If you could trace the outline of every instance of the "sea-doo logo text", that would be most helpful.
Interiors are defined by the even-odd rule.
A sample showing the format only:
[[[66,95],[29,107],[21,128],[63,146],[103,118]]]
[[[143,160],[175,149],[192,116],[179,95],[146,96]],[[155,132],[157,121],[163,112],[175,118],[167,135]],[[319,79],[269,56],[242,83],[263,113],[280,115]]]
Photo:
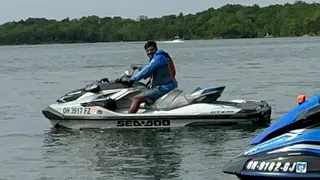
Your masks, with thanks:
[[[117,127],[164,127],[162,126],[166,127],[170,126],[171,123],[170,120],[120,120],[118,121],[117,122]]]

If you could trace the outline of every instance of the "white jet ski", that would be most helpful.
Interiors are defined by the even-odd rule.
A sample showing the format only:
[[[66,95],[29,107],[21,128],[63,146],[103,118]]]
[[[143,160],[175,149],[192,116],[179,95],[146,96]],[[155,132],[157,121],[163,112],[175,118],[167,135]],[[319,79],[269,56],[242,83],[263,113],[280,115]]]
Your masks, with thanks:
[[[271,108],[266,101],[243,100],[221,101],[217,100],[221,95],[225,88],[224,86],[213,88],[196,88],[192,93],[188,94],[177,88],[168,93],[160,98],[152,104],[145,103],[141,105],[139,110],[136,114],[127,113],[131,104],[131,100],[133,96],[149,88],[147,84],[140,82],[136,82],[131,85],[124,83],[121,79],[125,77],[131,77],[134,73],[134,69],[129,69],[117,79],[112,82],[107,78],[102,79],[86,86],[86,87],[70,92],[61,97],[53,104],[47,107],[42,110],[43,115],[50,120],[51,124],[55,127],[63,127],[73,129],[94,129],[117,128],[165,128],[204,125],[244,124],[266,124],[270,123],[271,115]]]

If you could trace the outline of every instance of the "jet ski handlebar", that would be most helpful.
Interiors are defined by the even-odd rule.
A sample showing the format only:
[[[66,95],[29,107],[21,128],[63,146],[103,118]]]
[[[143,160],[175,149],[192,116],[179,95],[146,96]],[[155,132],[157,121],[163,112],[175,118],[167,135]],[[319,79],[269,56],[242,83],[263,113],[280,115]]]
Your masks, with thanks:
[[[85,91],[89,91],[91,92],[95,91],[99,91],[99,84],[103,84],[106,83],[110,84],[111,83],[120,83],[125,85],[129,87],[132,87],[132,83],[125,81],[124,80],[124,79],[129,78],[133,76],[135,72],[135,70],[139,69],[139,68],[135,66],[132,66],[125,71],[116,79],[112,82],[110,82],[109,78],[104,78],[96,81],[92,83],[85,86],[84,89]],[[147,84],[140,82],[136,82],[139,83],[139,84],[147,87],[149,83],[150,82],[146,83]]]
[[[139,69],[136,67],[132,67],[128,69],[123,73],[116,79],[112,82],[117,82],[121,83],[123,82],[122,79],[126,78],[130,78],[134,73],[136,69]],[[109,78],[105,78],[98,80],[90,84],[86,85],[87,86],[91,86],[96,85],[102,83],[113,83],[111,82],[110,82]]]
[[[136,66],[132,66],[126,70],[123,74],[121,74],[119,78],[117,78],[115,82],[117,82],[121,83],[130,87],[132,86],[132,83],[122,80],[124,79],[128,79],[132,77],[134,75],[135,71],[139,69],[140,68]],[[138,82],[138,83],[147,87],[149,85],[150,81],[149,81],[146,83]]]

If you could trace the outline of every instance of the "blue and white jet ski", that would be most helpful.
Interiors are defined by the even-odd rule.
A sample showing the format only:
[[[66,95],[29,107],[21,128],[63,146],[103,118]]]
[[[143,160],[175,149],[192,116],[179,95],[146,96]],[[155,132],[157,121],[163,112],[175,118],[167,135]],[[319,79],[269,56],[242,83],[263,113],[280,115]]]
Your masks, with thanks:
[[[148,89],[148,85],[141,82],[136,82],[131,85],[124,83],[123,78],[131,77],[134,73],[134,69],[129,69],[114,81],[110,82],[108,78],[103,79],[88,85],[85,87],[68,93],[61,97],[53,104],[43,109],[42,112],[45,117],[49,119],[53,126],[60,127],[60,126],[72,129],[83,129],[128,128],[164,128],[214,124],[214,125],[231,124],[269,124],[271,115],[271,108],[265,101],[243,100],[221,101],[217,100],[221,95],[225,88],[225,86],[209,88],[197,88],[191,93],[185,93],[179,89],[175,89],[160,98],[152,104],[142,104],[138,112],[134,114],[127,113],[131,103],[131,99],[136,95]]]
[[[300,179],[320,179],[320,95],[317,95],[303,102],[294,108],[280,119],[266,129],[252,140],[250,144],[255,146],[239,155],[233,160],[226,164],[223,168],[224,173],[236,175],[239,179]]]

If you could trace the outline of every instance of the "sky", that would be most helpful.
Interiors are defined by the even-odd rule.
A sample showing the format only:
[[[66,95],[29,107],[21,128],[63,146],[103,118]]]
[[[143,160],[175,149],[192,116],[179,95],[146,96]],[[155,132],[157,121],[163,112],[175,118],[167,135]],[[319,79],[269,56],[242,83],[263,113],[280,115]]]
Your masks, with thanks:
[[[0,24],[10,21],[17,21],[31,17],[43,17],[49,19],[55,19],[60,20],[69,17],[70,19],[75,18],[80,18],[83,16],[96,15],[100,17],[112,16],[120,16],[126,18],[131,18],[135,19],[140,15],[145,15],[150,18],[155,17],[159,17],[170,14],[178,14],[182,12],[186,14],[199,12],[207,9],[211,7],[218,8],[228,3],[233,4],[251,5],[256,4],[262,6],[266,6],[272,4],[283,4],[287,2],[292,3],[296,0],[157,0],[83,0],[0,0]],[[320,0],[303,0],[310,3],[315,2],[320,3]]]

